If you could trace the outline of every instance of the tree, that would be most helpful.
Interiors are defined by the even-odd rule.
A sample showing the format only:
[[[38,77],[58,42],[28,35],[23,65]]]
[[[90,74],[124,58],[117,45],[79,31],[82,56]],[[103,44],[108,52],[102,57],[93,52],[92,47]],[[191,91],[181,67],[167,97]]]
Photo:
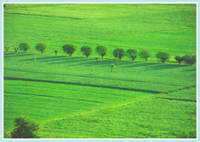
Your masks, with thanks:
[[[184,59],[184,58],[179,56],[175,56],[174,60],[175,59],[180,65],[181,63]]]
[[[18,48],[14,48],[15,52],[19,51],[18,50]]]
[[[167,52],[166,52],[160,51],[162,52],[158,52],[156,55],[157,60],[158,59],[163,63],[168,60],[169,60],[170,56],[171,55]]]
[[[145,59],[146,62],[150,56],[150,54],[148,50],[142,50],[139,55],[140,55],[140,58]]]
[[[116,64],[112,64],[111,67],[111,72],[113,72],[115,65]]]
[[[46,47],[46,45],[44,44],[37,44],[35,48],[36,50],[41,52],[42,55],[44,51],[45,51]]]
[[[114,50],[113,53],[114,57],[118,58],[120,60],[125,56],[125,52],[124,49],[120,48],[118,48]]]
[[[26,117],[22,116],[18,118],[17,118],[14,120],[16,128],[15,127],[11,134],[11,137],[14,138],[37,138],[36,133],[36,132],[39,128],[38,124],[34,121]]]
[[[56,49],[54,52],[56,56],[58,52],[58,51]]]
[[[9,47],[5,47],[6,51],[7,53],[9,49]]]
[[[30,48],[28,44],[26,43],[20,43],[19,46],[19,50],[23,50],[25,52]]]
[[[137,53],[138,53],[136,49],[129,49],[126,51],[127,55],[132,59],[132,61],[136,60],[134,59],[137,58]]]
[[[66,45],[62,45],[64,46],[62,47],[64,52],[67,54],[69,54],[69,56],[73,56],[71,55],[76,51],[76,47],[74,45],[70,44],[64,44]]]
[[[196,61],[196,56],[191,54],[186,54],[183,58],[184,62],[189,65],[193,65]]]
[[[106,54],[107,50],[107,47],[105,46],[97,46],[96,48],[96,52],[102,57],[103,60],[103,58]]]
[[[91,52],[92,52],[92,48],[88,46],[83,46],[81,49],[81,50],[86,57],[90,56]]]

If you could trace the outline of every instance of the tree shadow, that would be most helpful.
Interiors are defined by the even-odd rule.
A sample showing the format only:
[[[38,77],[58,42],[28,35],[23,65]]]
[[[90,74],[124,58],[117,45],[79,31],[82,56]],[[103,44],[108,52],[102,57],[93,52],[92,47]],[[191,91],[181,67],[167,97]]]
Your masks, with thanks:
[[[169,64],[157,63],[157,65],[153,66],[152,65],[149,69],[148,67],[148,70],[160,70],[171,69],[183,67],[186,67],[186,65],[173,64]]]
[[[145,67],[159,64],[157,63],[147,62],[143,62],[139,61],[137,62],[133,62],[125,66],[122,67],[129,67],[127,68],[134,67]]]
[[[74,64],[82,62],[87,62],[92,60],[96,60],[91,58],[77,57],[67,57],[63,58],[63,59],[58,61],[58,60],[51,61],[49,64],[60,64],[71,63],[69,64],[76,63]]]
[[[36,59],[36,61],[43,62],[47,62],[53,60],[58,60],[63,58],[65,56],[50,56],[36,55],[35,58],[33,53],[33,56],[31,58],[25,59],[20,60],[23,61],[34,61],[32,60]]]
[[[29,56],[34,54],[28,53],[22,53],[16,52],[18,53],[12,52],[7,52],[9,53],[4,53],[4,58],[9,58],[16,57]]]
[[[115,64],[117,66],[121,66],[129,63],[130,62],[122,61],[124,62],[120,61],[118,64],[116,60],[110,59],[101,59],[97,60],[93,59],[94,60],[91,60],[88,62],[89,61],[85,62],[79,62],[76,64],[75,65],[90,66],[98,66],[105,67],[109,67],[113,64]]]
[[[182,72],[196,72],[196,68],[192,68],[192,69],[183,70]]]

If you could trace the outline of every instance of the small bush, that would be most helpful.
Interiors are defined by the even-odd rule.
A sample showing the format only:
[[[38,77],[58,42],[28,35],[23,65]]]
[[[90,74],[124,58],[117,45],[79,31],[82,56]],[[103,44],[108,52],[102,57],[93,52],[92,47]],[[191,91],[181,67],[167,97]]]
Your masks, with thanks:
[[[184,59],[183,57],[179,56],[175,56],[174,60],[175,59],[180,65],[181,63]]]
[[[111,72],[113,72],[115,65],[116,64],[112,64],[111,67]]]
[[[120,60],[125,56],[125,52],[123,48],[118,48],[114,50],[113,53],[114,57],[118,58]]]
[[[14,122],[15,122],[15,124],[16,128],[12,131],[11,136],[13,138],[37,138],[36,133],[36,132],[39,128],[37,123],[36,125],[36,122],[26,117],[22,116],[23,117],[16,118]]]
[[[168,60],[170,59],[170,54],[167,52],[159,52],[156,54],[156,58],[162,62],[163,63]]]
[[[72,53],[73,55],[76,50],[76,47],[74,45],[70,44],[64,44],[66,45],[62,45],[64,46],[62,47],[64,52],[67,54],[69,54],[69,56],[72,56]]]
[[[183,58],[184,62],[189,65],[193,65],[196,61],[196,56],[191,54],[186,54]]]
[[[97,46],[96,48],[96,52],[102,57],[103,60],[103,58],[106,54],[107,50],[107,47],[105,46]]]
[[[14,48],[15,52],[18,52],[18,48]]]
[[[26,43],[20,43],[19,46],[19,50],[23,50],[25,52],[30,48],[28,44]]]
[[[129,56],[132,60],[132,61],[136,60],[134,59],[137,58],[137,53],[138,53],[136,49],[129,49],[126,51],[128,58]]]
[[[58,52],[58,51],[56,49],[54,52],[56,56]]]
[[[46,48],[46,45],[44,44],[37,44],[35,47],[36,50],[41,52],[41,54],[43,54]]]
[[[92,52],[92,48],[88,46],[83,46],[81,49],[81,50],[86,57],[89,57],[90,56]]]
[[[5,47],[6,51],[7,53],[9,49],[9,47]]]
[[[143,50],[139,53],[140,57],[140,58],[145,59],[146,62],[150,56],[150,54],[148,50]]]

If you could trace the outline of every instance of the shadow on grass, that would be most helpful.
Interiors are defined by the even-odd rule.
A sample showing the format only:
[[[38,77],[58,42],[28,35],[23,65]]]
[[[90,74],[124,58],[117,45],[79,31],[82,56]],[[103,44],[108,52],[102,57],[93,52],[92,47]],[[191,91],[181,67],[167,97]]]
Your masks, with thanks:
[[[196,102],[196,100],[183,99],[170,98],[162,97],[157,97],[155,98],[163,99],[172,100],[179,101],[183,101]]]
[[[17,52],[18,53],[12,52],[7,52],[5,53],[4,54],[4,58],[9,58],[16,57],[29,56],[34,54],[28,53],[23,53],[19,52],[21,53]]]
[[[109,67],[113,64],[115,64],[117,66],[123,66],[131,63],[127,61],[121,61],[117,62],[116,60],[112,59],[102,59],[96,60],[94,59],[93,61],[77,63],[76,65],[87,66],[98,66],[105,67]]]
[[[159,63],[146,62],[136,61],[138,62],[133,62],[128,64],[128,65],[122,67],[129,67],[127,68],[134,67],[148,67],[149,69],[149,66],[156,65]]]
[[[73,62],[73,66],[75,62],[75,64],[78,63],[91,61],[96,59],[91,58],[77,57],[66,57],[61,60],[58,60],[50,61],[49,64],[63,64],[67,63],[72,64]]]
[[[31,58],[25,59],[20,60],[23,61],[33,61],[35,57],[36,61],[43,62],[47,62],[52,60],[52,61],[56,60],[60,60],[64,58],[66,56],[50,56],[40,55],[36,55],[34,58],[34,54]]]
[[[182,72],[196,72],[196,68],[192,68],[192,69],[183,70]]]
[[[171,64],[167,64],[159,63],[155,63],[157,64],[148,68],[149,72],[151,70],[159,70],[172,69],[183,67],[186,67],[187,65]]]

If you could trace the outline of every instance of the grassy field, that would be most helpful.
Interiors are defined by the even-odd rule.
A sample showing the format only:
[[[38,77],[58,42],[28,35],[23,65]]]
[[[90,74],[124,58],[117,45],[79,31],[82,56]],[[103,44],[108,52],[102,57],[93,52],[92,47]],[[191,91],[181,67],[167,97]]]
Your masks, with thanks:
[[[194,4],[180,5],[173,4],[165,5],[134,5],[128,4],[124,5],[120,4],[110,5],[111,4],[81,5],[66,4],[64,5],[59,4],[57,5],[14,5],[8,4],[4,11],[4,23],[5,27],[4,29],[5,39],[4,37],[5,46],[12,48],[17,47],[19,43],[26,42],[31,45],[30,52],[34,52],[34,48],[37,43],[43,43],[47,45],[47,52],[52,54],[54,50],[58,50],[58,54],[64,54],[62,50],[62,46],[67,43],[75,44],[80,49],[81,46],[88,45],[92,46],[93,50],[98,45],[104,45],[108,46],[109,50],[107,57],[112,57],[112,51],[118,47],[123,47],[126,49],[131,48],[135,48],[139,50],[144,49],[149,49],[152,53],[152,58],[155,58],[154,55],[157,51],[165,50],[171,53],[172,57],[178,54],[184,54],[188,52],[195,53],[196,41],[196,7]],[[74,55],[81,55],[79,49]],[[94,51],[92,56],[98,56]]]
[[[183,55],[187,53],[196,53],[196,7],[194,4],[180,5],[175,4],[171,5],[161,5],[101,4],[90,5],[84,4],[60,4],[46,5],[7,4],[4,10],[4,43],[5,47],[10,47],[9,52],[4,52],[4,125],[5,137],[10,137],[10,133],[14,127],[14,119],[22,115],[30,117],[39,123],[40,128],[37,135],[41,138],[196,138],[196,66],[180,65],[174,61],[173,57],[177,55]],[[105,59],[94,60],[98,53],[93,52],[91,57],[85,58],[79,50],[71,57],[66,56],[62,50],[62,45],[69,43],[77,45],[78,49],[84,45],[90,45],[94,50],[97,45],[104,45],[108,46],[108,53]],[[139,58],[133,63],[127,57],[118,63],[113,57],[112,52],[116,47],[131,48],[135,48],[139,50],[148,49],[152,53],[149,62],[144,62]],[[163,64],[155,60],[155,54],[162,49],[171,53],[171,60]],[[31,45],[27,53],[19,52],[15,53],[14,49],[20,42],[26,42]],[[47,49],[43,55],[39,53],[35,53],[34,46],[38,43],[43,43],[47,45]],[[113,63],[116,65],[112,73],[110,67]],[[53,50],[58,50],[58,56],[54,55]]]

